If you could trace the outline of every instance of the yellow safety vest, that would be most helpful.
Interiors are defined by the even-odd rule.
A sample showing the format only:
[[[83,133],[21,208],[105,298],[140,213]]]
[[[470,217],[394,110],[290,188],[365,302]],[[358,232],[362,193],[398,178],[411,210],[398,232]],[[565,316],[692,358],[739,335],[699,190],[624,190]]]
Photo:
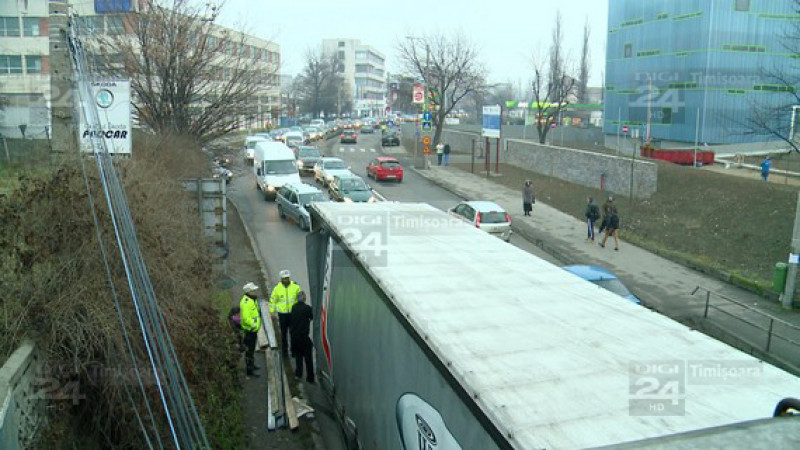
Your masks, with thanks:
[[[279,283],[274,287],[270,296],[270,313],[275,313],[286,314],[290,313],[292,308],[297,302],[297,298],[301,290],[299,285],[292,281],[289,286],[285,286],[281,283]]]
[[[244,295],[240,301],[240,307],[241,327],[243,331],[256,332],[261,328],[261,318],[259,313],[258,304],[256,300],[246,295]]]

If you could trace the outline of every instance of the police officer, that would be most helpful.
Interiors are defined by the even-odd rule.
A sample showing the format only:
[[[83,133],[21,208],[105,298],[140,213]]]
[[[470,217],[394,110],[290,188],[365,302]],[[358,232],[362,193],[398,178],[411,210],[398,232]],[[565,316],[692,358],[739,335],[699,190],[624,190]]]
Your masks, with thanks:
[[[291,280],[291,274],[289,270],[282,270],[279,274],[281,281],[274,287],[270,296],[270,314],[274,315],[277,314],[281,335],[281,349],[284,355],[288,355],[287,348],[290,334],[289,330],[291,323],[291,314],[292,308],[297,302],[298,295],[302,292],[300,286]]]
[[[257,377],[254,371],[259,368],[255,365],[254,355],[257,338],[257,333],[261,326],[261,319],[257,299],[257,292],[259,288],[254,282],[249,282],[243,286],[244,295],[240,301],[240,306],[241,328],[244,334],[243,341],[245,348],[245,353],[246,373],[248,376]]]

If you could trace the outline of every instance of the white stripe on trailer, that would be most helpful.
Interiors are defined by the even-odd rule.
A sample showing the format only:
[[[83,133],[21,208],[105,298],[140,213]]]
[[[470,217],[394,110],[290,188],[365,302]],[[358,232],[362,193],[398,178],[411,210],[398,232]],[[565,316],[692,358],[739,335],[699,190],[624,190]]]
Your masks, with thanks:
[[[800,379],[790,374],[653,311],[643,308],[480,230],[460,222],[426,204],[383,202],[372,204],[344,203],[317,203],[312,206],[353,253],[399,311],[407,312],[408,322],[417,335],[425,337],[428,351],[447,366],[450,373],[502,434],[518,449],[599,447],[767,418],[782,398],[798,396]],[[337,219],[344,216],[384,221],[389,238],[380,248],[389,257],[374,265],[369,264],[375,253],[374,242],[337,228]],[[439,275],[443,267],[457,279],[449,286],[443,285]],[[681,407],[660,416],[647,406]]]

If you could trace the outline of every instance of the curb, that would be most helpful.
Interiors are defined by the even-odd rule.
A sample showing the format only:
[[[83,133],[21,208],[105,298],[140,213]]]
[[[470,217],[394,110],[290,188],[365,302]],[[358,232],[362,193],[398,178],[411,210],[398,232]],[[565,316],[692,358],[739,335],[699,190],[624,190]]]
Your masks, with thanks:
[[[240,210],[231,197],[226,198],[233,206],[241,222],[250,243],[251,248],[258,263],[261,272],[262,280],[265,284],[265,289],[269,286],[271,286],[266,264],[263,257],[260,252],[257,245],[253,234],[248,225],[242,216]],[[315,419],[307,422],[311,427],[312,433],[311,433],[315,448],[315,450],[324,450],[325,446],[321,438],[321,431],[318,423]],[[298,384],[298,389],[304,399],[308,400],[309,396],[305,392],[302,384]]]

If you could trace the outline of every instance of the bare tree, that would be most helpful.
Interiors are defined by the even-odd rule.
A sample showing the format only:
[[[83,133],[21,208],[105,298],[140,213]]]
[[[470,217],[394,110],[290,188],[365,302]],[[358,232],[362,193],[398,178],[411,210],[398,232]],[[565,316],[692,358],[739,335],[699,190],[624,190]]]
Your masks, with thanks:
[[[339,74],[341,70],[341,63],[335,54],[325,54],[321,48],[307,50],[305,55],[306,61],[302,73],[299,77],[300,83],[300,95],[303,100],[303,104],[307,111],[311,113],[314,118],[319,117],[321,112],[333,110],[341,100],[343,79]]]
[[[547,67],[540,61],[534,61],[534,75],[532,85],[534,108],[536,112],[536,126],[540,143],[545,143],[547,134],[564,109],[572,100],[575,94],[577,83],[576,77],[570,76],[562,46],[563,38],[561,16],[558,12],[552,33],[552,38]]]
[[[435,129],[433,140],[435,146],[440,140],[446,116],[453,110],[460,101],[483,85],[485,69],[479,61],[477,48],[462,35],[445,36],[436,34],[400,41],[397,46],[401,62],[407,71],[413,74],[423,81],[429,93],[428,100],[433,107],[433,125]]]
[[[774,66],[762,71],[762,77],[769,90],[751,103],[751,113],[744,122],[739,122],[745,130],[744,135],[756,135],[766,138],[776,138],[785,142],[794,152],[800,152],[800,145],[794,135],[800,133],[796,120],[800,118],[800,113],[796,116],[792,113],[795,106],[800,105],[800,95],[798,91],[800,84],[800,65],[795,58],[786,58],[786,64]],[[790,55],[800,55],[800,21],[788,21],[781,40],[786,53]],[[800,14],[800,0],[793,0],[795,14]],[[793,118],[796,123],[791,123]]]
[[[215,23],[219,8],[210,6],[196,7],[188,0],[166,0],[162,2],[151,2],[141,11],[126,21],[126,32],[119,35],[95,35],[92,39],[95,66],[102,74],[130,78],[134,98],[133,105],[139,120],[157,132],[173,132],[193,136],[204,142],[236,130],[242,119],[252,115],[257,94],[277,85],[277,62],[268,65],[264,56],[259,49],[245,45],[245,34],[218,27]]]
[[[588,103],[588,85],[590,74],[591,66],[589,44],[591,31],[587,16],[584,28],[578,77],[577,96],[578,103]]]

